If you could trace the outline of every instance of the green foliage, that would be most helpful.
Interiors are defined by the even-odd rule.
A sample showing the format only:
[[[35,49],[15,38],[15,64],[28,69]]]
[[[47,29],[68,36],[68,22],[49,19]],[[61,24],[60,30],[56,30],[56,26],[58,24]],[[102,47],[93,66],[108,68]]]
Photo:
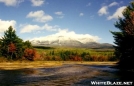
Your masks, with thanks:
[[[24,49],[29,48],[33,48],[31,42],[30,41],[26,41],[23,43],[23,47]]]
[[[115,56],[120,59],[119,64],[120,68],[123,69],[127,70],[130,69],[134,69],[134,65],[133,67],[134,63],[134,2],[133,2],[123,11],[122,15],[123,13],[124,18],[119,18],[119,22],[118,20],[115,24],[115,28],[116,27],[121,31],[117,32],[112,32],[113,36],[114,34],[113,38],[114,37],[116,46],[114,46],[115,48]]]
[[[7,57],[6,58],[11,60],[16,59],[21,59],[23,56],[25,48],[31,48],[32,47],[30,42],[29,41],[23,42],[23,40],[17,36],[15,31],[12,27],[11,25],[4,33],[4,35],[0,41],[0,52],[1,56]]]

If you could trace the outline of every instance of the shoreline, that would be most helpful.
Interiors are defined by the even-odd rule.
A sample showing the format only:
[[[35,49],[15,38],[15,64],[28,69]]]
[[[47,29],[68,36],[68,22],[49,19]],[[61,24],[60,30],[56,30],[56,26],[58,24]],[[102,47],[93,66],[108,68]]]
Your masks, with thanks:
[[[54,67],[61,66],[67,64],[78,64],[93,65],[114,65],[118,62],[113,61],[115,62],[109,62],[111,61],[107,62],[97,62],[83,61],[35,61],[31,62],[27,61],[14,61],[12,62],[1,62],[0,65],[0,70],[10,70],[17,69],[32,68],[41,68]]]

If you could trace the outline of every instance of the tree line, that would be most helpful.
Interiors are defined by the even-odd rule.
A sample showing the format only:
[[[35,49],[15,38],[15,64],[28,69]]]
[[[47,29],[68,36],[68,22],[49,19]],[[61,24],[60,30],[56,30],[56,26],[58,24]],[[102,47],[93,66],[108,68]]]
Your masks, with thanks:
[[[102,51],[99,52],[98,50],[96,53],[95,49],[91,49],[79,48],[68,48],[62,49],[64,48],[60,48],[56,49],[58,48],[52,49],[39,49],[37,48],[38,51],[40,51],[40,53],[42,60],[47,61],[117,61],[118,59],[114,56],[113,51],[108,51],[106,50],[102,52]]]

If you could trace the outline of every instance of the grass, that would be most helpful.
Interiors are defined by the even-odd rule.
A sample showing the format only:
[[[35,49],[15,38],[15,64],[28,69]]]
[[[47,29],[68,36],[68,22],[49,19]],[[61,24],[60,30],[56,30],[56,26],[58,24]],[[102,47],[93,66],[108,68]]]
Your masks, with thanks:
[[[0,63],[0,69],[4,70],[2,69],[7,70],[19,69],[28,68],[39,68],[54,67],[61,66],[65,64],[79,64],[94,65],[113,65],[117,62],[96,62],[82,61],[35,61],[31,62],[27,61],[20,61],[22,62],[18,61],[15,61],[11,62],[4,62]]]
[[[61,66],[62,64],[62,63],[57,61],[53,62],[51,61],[47,62],[43,61],[35,61],[31,62],[27,61],[20,61],[22,62],[18,61],[14,61],[12,62],[4,62],[0,63],[0,69],[10,70],[11,69],[16,69],[29,68],[37,68],[48,67],[52,67]]]

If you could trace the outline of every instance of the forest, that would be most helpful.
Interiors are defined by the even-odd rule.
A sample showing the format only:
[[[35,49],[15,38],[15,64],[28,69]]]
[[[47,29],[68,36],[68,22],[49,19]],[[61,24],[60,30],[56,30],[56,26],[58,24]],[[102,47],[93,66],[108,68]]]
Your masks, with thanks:
[[[42,59],[46,61],[115,61],[119,60],[115,57],[114,56],[114,49],[97,49],[81,48],[77,48],[61,47],[49,48],[49,49],[45,47],[43,47],[43,46],[39,48],[40,47],[34,46],[36,50],[37,50],[41,57],[40,59]]]

